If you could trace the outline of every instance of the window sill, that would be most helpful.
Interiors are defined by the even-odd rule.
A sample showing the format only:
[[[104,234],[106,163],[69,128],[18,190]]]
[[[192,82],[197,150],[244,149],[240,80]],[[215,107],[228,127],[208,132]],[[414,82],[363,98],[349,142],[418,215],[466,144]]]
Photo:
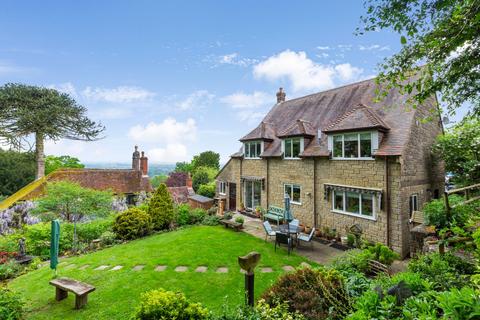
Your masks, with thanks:
[[[374,160],[376,159],[372,157],[360,158],[346,158],[332,157],[332,160],[362,160],[360,161],[366,160],[366,161],[370,160]]]
[[[223,193],[219,192],[219,195],[226,196],[226,193]]]
[[[253,158],[251,157],[246,157],[243,159],[248,160],[262,160],[262,158],[258,157]]]
[[[290,201],[290,204],[299,205],[303,205],[301,204],[303,203],[299,202]]]
[[[331,210],[331,212],[339,214],[351,216],[361,218],[368,220],[375,221],[377,220],[375,216],[369,216],[358,214],[348,212],[334,209],[335,210]]]
[[[285,157],[282,159],[287,160],[303,160],[301,158],[297,157]]]

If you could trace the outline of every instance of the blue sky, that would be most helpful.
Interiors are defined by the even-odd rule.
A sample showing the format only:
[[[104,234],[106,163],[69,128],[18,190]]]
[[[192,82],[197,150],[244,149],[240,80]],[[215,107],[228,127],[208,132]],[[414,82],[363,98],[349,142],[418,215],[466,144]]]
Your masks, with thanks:
[[[90,110],[88,115],[106,125],[106,138],[100,141],[87,143],[67,141],[47,142],[47,154],[71,154],[86,162],[129,162],[134,144],[138,144],[153,162],[171,163],[190,159],[195,154],[205,150],[214,150],[221,154],[223,163],[240,147],[239,138],[250,131],[275,102],[275,92],[284,86],[288,99],[372,77],[379,62],[400,48],[399,35],[387,32],[377,32],[355,37],[354,32],[363,11],[362,1],[243,1],[4,1],[0,13],[0,83],[17,82],[53,87],[69,93]]]

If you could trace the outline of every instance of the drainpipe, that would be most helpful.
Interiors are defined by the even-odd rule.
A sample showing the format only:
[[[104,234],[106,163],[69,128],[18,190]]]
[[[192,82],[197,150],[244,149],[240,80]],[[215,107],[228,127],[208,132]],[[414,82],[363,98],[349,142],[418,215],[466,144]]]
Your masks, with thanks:
[[[386,244],[389,248],[390,246],[390,218],[391,214],[390,201],[390,193],[389,188],[390,190],[389,181],[389,173],[388,156],[385,156],[385,207],[385,211],[387,216],[386,219]]]
[[[316,228],[319,226],[318,223],[317,209],[316,192],[316,158],[313,158],[313,202],[314,220],[314,228]]]
[[[266,207],[268,210],[269,204],[269,166],[269,158],[266,158],[266,170],[265,185],[266,203]]]
[[[243,158],[240,158],[240,165],[239,172],[240,170],[239,184],[237,189],[237,193],[239,193],[240,197],[240,203],[237,204],[237,207],[239,207],[242,202],[243,204],[243,185],[242,181],[243,167]],[[240,208],[241,211],[244,208]]]

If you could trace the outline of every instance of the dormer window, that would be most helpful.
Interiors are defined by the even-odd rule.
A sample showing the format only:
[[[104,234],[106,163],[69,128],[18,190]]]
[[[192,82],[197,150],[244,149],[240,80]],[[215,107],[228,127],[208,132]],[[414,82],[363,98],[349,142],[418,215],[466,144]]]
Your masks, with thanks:
[[[260,156],[263,151],[263,142],[261,141],[250,141],[244,143],[244,154],[246,159],[260,159]]]
[[[303,152],[304,146],[304,141],[302,137],[296,137],[294,138],[287,138],[283,140],[282,144],[283,148],[284,156],[285,159],[299,159],[300,154]]]
[[[372,147],[378,145],[378,132],[361,132],[359,133],[350,133],[336,134],[332,136],[332,153],[333,159],[372,159],[372,150],[377,149]]]

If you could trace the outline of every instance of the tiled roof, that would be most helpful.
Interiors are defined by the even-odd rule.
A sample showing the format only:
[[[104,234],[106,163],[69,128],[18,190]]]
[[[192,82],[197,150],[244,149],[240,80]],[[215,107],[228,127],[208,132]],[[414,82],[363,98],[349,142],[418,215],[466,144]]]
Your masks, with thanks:
[[[242,138],[241,137],[240,141],[245,142],[244,141],[259,140],[271,141],[275,139],[276,135],[273,126],[269,123],[262,121],[257,127],[248,134]]]
[[[408,108],[405,103],[407,98],[394,88],[379,102],[376,98],[376,93],[379,89],[375,79],[371,79],[322,92],[278,103],[271,109],[262,122],[270,124],[272,131],[281,134],[292,131],[299,130],[297,122],[308,123],[312,127],[307,129],[313,132],[315,137],[311,139],[301,156],[329,156],[326,133],[318,137],[318,130],[358,130],[370,128],[377,128],[384,132],[382,140],[377,151],[376,155],[401,155],[409,137],[416,109]],[[282,157],[281,140],[278,135],[266,145],[261,157]],[[432,98],[417,108],[435,109],[436,105],[436,99]],[[231,157],[242,157],[242,151],[236,153]],[[253,134],[254,130],[242,139]]]
[[[285,130],[279,133],[278,136],[280,138],[286,137],[301,136],[306,136],[313,137],[316,135],[316,131],[313,127],[311,123],[305,120],[299,119],[298,120]]]
[[[176,204],[187,203],[188,201],[188,197],[191,196],[195,195],[195,194],[194,190],[190,187],[184,186],[180,186],[182,187],[168,187],[168,189],[171,195],[173,200]]]

